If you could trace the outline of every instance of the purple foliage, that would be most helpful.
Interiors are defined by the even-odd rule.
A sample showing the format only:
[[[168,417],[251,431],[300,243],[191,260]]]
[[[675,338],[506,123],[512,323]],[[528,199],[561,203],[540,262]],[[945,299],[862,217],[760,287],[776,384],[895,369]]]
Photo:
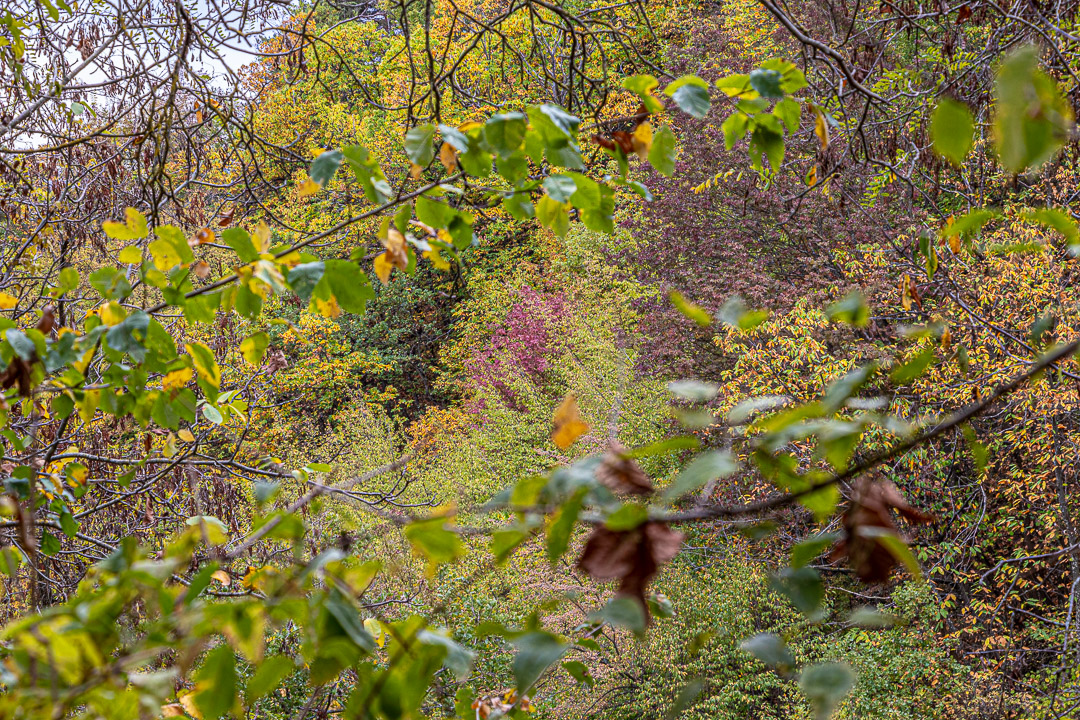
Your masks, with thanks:
[[[549,367],[556,348],[555,329],[567,313],[565,296],[558,292],[543,292],[529,286],[524,286],[516,291],[517,298],[502,321],[493,327],[486,346],[475,354],[467,364],[468,379],[476,388],[493,388],[508,407],[517,410],[524,410],[518,397],[508,384],[514,378],[523,377],[537,383]]]

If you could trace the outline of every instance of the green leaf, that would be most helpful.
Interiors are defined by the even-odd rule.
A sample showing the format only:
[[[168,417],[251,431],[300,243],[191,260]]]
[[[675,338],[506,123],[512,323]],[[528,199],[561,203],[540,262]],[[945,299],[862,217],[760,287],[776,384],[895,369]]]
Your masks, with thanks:
[[[749,99],[758,97],[758,93],[752,89],[750,84],[749,75],[745,74],[733,74],[718,79],[715,83],[716,87],[721,90],[730,97],[741,97]]]
[[[787,128],[788,132],[793,133],[797,131],[800,124],[801,110],[801,105],[796,101],[790,98],[784,98],[776,103],[773,113]]]
[[[59,553],[61,548],[60,541],[46,530],[42,530],[40,542],[40,552],[47,557],[52,557]]]
[[[378,163],[368,150],[362,146],[356,145],[342,148],[342,154],[352,170],[355,178],[363,190],[367,199],[373,203],[382,204],[388,201],[393,195],[393,191]]]
[[[739,469],[739,465],[729,452],[716,450],[700,454],[676,476],[672,483],[664,491],[662,496],[664,501],[671,502],[688,493],[697,491],[713,479],[729,476]]]
[[[680,293],[672,290],[669,294],[669,299],[678,311],[687,318],[693,320],[699,327],[708,327],[712,322],[712,318],[706,310],[700,306],[688,300]]]
[[[676,153],[676,138],[670,127],[665,125],[654,135],[653,142],[648,155],[649,162],[657,171],[670,178],[674,173]]]
[[[697,118],[702,119],[708,114],[711,105],[708,90],[708,83],[695,75],[685,75],[669,84],[664,90],[665,94],[671,97],[683,111]]]
[[[526,633],[512,641],[517,651],[512,663],[512,668],[519,694],[525,694],[550,666],[562,658],[570,646],[551,633],[540,631]]]
[[[647,507],[638,503],[626,502],[618,509],[607,516],[604,523],[607,528],[614,531],[622,531],[631,530],[639,526],[648,520],[649,513]]]
[[[124,273],[115,267],[102,267],[92,272],[88,278],[91,286],[100,293],[105,300],[122,300],[130,294],[132,289]]]
[[[126,223],[107,221],[102,224],[102,228],[108,237],[120,240],[135,240],[147,237],[148,233],[147,221],[144,215],[134,208],[128,207],[125,212],[126,216]]]
[[[196,675],[196,689],[194,699],[195,704],[201,713],[203,720],[217,720],[230,711],[237,702],[237,685],[236,658],[232,649],[228,644],[222,643],[209,652]]]
[[[694,679],[683,686],[665,714],[664,720],[674,720],[678,717],[695,702],[705,687],[704,682],[700,679]]]
[[[967,105],[944,97],[937,106],[931,119],[930,133],[935,151],[956,166],[960,166],[973,145],[974,125],[974,117]]]
[[[315,158],[310,167],[309,172],[309,178],[321,187],[325,187],[328,182],[334,177],[344,158],[343,152],[337,150],[328,150],[322,152]]]
[[[781,86],[783,78],[779,71],[772,69],[767,69],[759,68],[752,71],[749,75],[749,81],[750,85],[760,96],[770,99],[779,99],[784,97],[785,93]]]
[[[624,78],[622,85],[624,88],[633,92],[639,97],[649,113],[655,113],[661,111],[664,107],[660,100],[653,95],[652,90],[658,86],[658,82],[656,78],[650,75],[644,74]]]
[[[710,383],[689,379],[668,382],[667,388],[672,394],[681,399],[696,403],[707,402],[715,398],[719,390],[719,386],[713,383]]]
[[[806,567],[799,568],[784,568],[778,574],[774,576],[770,584],[773,590],[786,596],[798,610],[812,620],[820,619],[823,615],[822,604],[825,594],[824,587],[819,574],[816,570]]]
[[[125,264],[137,264],[141,263],[142,257],[142,251],[138,247],[129,245],[122,249],[118,255],[118,262]]]
[[[893,369],[890,374],[890,380],[897,385],[903,385],[923,375],[933,361],[935,354],[935,347],[932,343],[927,345],[902,364]]]
[[[240,345],[240,350],[245,360],[250,364],[255,366],[261,365],[264,354],[269,342],[269,337],[266,332],[259,331],[249,336],[242,341]]]
[[[647,623],[647,618],[644,609],[638,600],[627,595],[619,594],[601,608],[590,614],[589,619],[602,621],[614,627],[626,629],[639,636],[644,634]]]
[[[565,237],[569,229],[569,217],[567,205],[545,194],[540,200],[535,207],[536,216],[542,225],[550,230],[560,238]]]
[[[728,421],[733,425],[739,425],[745,422],[756,412],[764,410],[770,410],[790,402],[791,398],[781,395],[769,395],[749,398],[740,402],[728,412]]]
[[[61,529],[68,538],[75,538],[79,529],[79,525],[70,512],[64,512],[59,517]]]
[[[325,263],[321,260],[299,264],[290,269],[287,277],[287,281],[290,287],[303,302],[308,302],[315,288],[323,276],[325,269]]]
[[[544,179],[543,183],[543,187],[548,196],[559,203],[567,203],[579,188],[574,176],[568,174],[555,174]]]
[[[185,348],[191,357],[195,368],[200,378],[214,388],[219,388],[221,381],[221,372],[213,352],[206,346],[198,342],[185,344]]]
[[[943,239],[955,235],[966,237],[980,230],[987,222],[1000,216],[1001,212],[991,209],[976,209],[965,214],[942,227],[940,235]]]
[[[762,633],[746,639],[741,642],[739,647],[767,665],[778,668],[782,671],[787,671],[795,667],[795,659],[782,639],[777,635],[770,633]]]
[[[150,316],[138,309],[118,324],[109,329],[105,337],[105,343],[111,348],[119,352],[126,352],[137,362],[141,362],[145,358],[146,348],[144,344],[150,323]]]
[[[722,124],[721,129],[724,136],[726,149],[731,150],[737,142],[745,136],[748,128],[748,118],[746,114],[738,111],[729,115]]]
[[[241,261],[245,263],[253,262],[259,259],[259,253],[253,243],[249,233],[241,228],[237,227],[230,227],[222,232],[221,238],[228,246],[234,250]]]
[[[405,535],[416,553],[427,560],[429,576],[440,566],[452,562],[464,554],[464,546],[459,535],[447,529],[445,525],[445,518],[435,517],[415,521],[406,526]]]
[[[508,157],[521,148],[525,138],[527,119],[523,113],[516,112],[493,115],[484,125],[484,135],[485,139],[492,149],[502,158]]]
[[[634,449],[624,454],[629,458],[642,458],[668,454],[682,450],[696,450],[700,448],[701,441],[694,435],[685,435],[660,440]]]
[[[889,613],[883,612],[875,608],[867,606],[863,606],[858,608],[849,615],[848,620],[851,624],[867,628],[886,628],[895,625],[898,621],[897,617]]]
[[[516,220],[523,221],[535,216],[535,209],[533,204],[529,198],[529,194],[525,192],[511,192],[504,195],[502,203],[503,208]]]
[[[364,313],[367,301],[374,298],[374,293],[369,280],[357,263],[348,260],[332,259],[324,261],[324,272],[314,291],[315,296],[325,300],[331,295],[335,298],[342,309],[351,313]]]
[[[810,538],[795,545],[791,552],[791,567],[797,569],[803,567],[816,558],[827,548],[837,541],[840,536],[835,533],[824,533]]]
[[[810,666],[803,670],[799,678],[799,685],[803,692],[811,701],[818,720],[827,720],[837,705],[854,686],[855,676],[850,666],[845,663],[830,662]]]
[[[270,693],[287,677],[295,671],[295,666],[291,658],[286,655],[273,655],[268,657],[261,663],[247,683],[245,693],[245,700],[250,704]]]
[[[1069,245],[1074,246],[1080,243],[1080,230],[1070,214],[1060,209],[1047,207],[1027,211],[1023,213],[1022,217],[1030,222],[1037,223],[1054,230],[1061,234]]]
[[[410,128],[405,135],[404,146],[406,155],[413,164],[425,167],[431,162],[434,156],[433,138],[436,127],[430,123]]]
[[[29,362],[33,360],[37,355],[37,351],[36,344],[21,330],[12,328],[5,331],[5,338],[12,349],[22,360]]]
[[[1071,109],[1061,96],[1055,81],[1038,68],[1038,50],[1034,45],[1018,49],[1008,55],[999,67],[995,84],[995,106],[994,139],[999,158],[1006,169],[1015,174],[1029,167],[1036,169],[1056,154],[1067,138],[1073,119]]]
[[[554,564],[559,560],[566,551],[574,527],[583,504],[584,497],[589,488],[579,488],[559,509],[554,515],[548,526],[547,535],[547,553],[549,561]]]
[[[579,661],[565,661],[562,666],[573,679],[579,683],[586,686],[591,687],[595,685],[595,681],[588,668],[585,664]]]
[[[68,266],[61,269],[58,275],[56,290],[57,296],[62,295],[77,288],[80,281],[80,277],[78,272],[74,267]]]
[[[785,146],[782,134],[768,129],[760,124],[751,132],[750,149],[751,157],[756,167],[760,167],[760,154],[764,153],[774,171],[779,172],[785,153]]]
[[[869,309],[861,292],[854,290],[845,295],[842,299],[831,304],[827,309],[827,316],[831,322],[840,322],[857,327],[867,327],[870,318]]]

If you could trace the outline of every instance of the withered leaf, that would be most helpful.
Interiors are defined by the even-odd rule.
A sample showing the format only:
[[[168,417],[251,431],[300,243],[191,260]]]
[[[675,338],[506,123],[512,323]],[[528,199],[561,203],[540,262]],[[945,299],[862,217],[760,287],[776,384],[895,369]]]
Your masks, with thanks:
[[[654,488],[652,482],[633,459],[626,457],[626,448],[614,441],[609,450],[605,454],[601,464],[597,469],[595,475],[598,482],[614,492],[636,495],[647,495],[652,494]]]
[[[846,557],[850,565],[864,582],[872,583],[885,581],[898,561],[884,540],[880,532],[860,532],[860,528],[875,528],[894,536],[900,536],[890,511],[895,510],[908,521],[917,524],[924,524],[933,521],[933,516],[922,512],[908,503],[893,483],[886,481],[876,482],[864,477],[857,483],[851,505],[843,516],[844,536],[832,551],[832,558],[837,559]]]
[[[659,521],[648,521],[631,530],[614,531],[600,525],[593,530],[578,562],[578,567],[594,578],[600,580],[620,579],[619,593],[635,598],[642,605],[648,617],[648,605],[646,599],[646,588],[661,566],[675,557],[680,549],[683,538],[683,534],[672,530],[667,524]]]
[[[47,336],[51,333],[55,326],[55,309],[53,305],[47,305],[43,310],[42,315],[35,328]]]

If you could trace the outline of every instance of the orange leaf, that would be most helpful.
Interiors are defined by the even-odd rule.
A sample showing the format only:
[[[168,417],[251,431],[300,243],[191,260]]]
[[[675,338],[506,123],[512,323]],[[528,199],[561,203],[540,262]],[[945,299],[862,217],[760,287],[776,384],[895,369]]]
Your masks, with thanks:
[[[554,429],[551,437],[553,441],[560,449],[565,450],[571,446],[579,437],[589,431],[589,427],[581,417],[577,399],[573,393],[567,395],[562,403],[555,412],[553,418]]]

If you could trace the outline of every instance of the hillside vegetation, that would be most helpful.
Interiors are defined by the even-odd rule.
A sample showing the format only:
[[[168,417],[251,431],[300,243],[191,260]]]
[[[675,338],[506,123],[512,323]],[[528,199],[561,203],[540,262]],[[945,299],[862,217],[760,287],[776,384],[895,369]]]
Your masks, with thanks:
[[[221,5],[170,0],[19,0],[0,14],[0,537],[0,720],[188,717],[196,720],[433,719],[1047,719],[1080,717],[1080,381],[1079,138],[1080,6],[1067,3],[715,0],[229,0]]]

